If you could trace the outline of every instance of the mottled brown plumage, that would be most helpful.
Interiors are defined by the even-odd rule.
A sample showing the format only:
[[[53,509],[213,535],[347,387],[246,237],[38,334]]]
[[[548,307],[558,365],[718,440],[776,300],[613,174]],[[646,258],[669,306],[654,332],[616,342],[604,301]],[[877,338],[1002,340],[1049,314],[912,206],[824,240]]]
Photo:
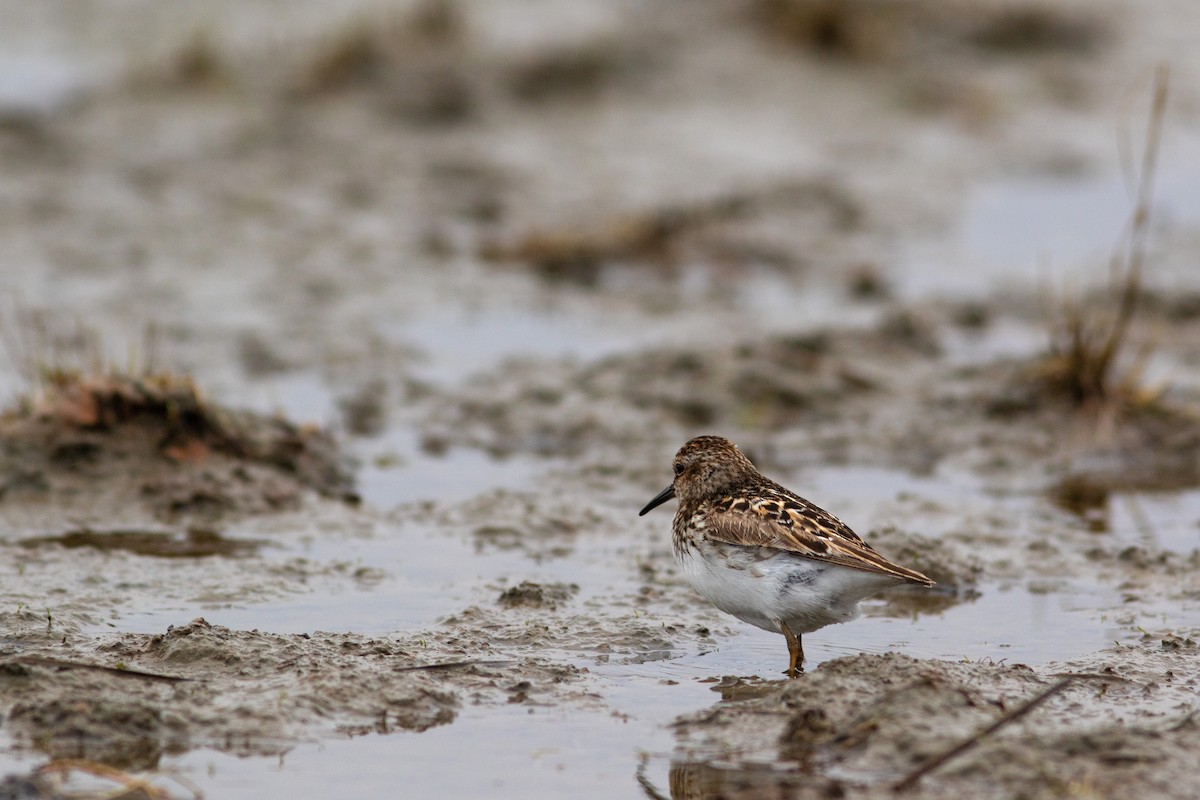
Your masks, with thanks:
[[[675,481],[641,510],[642,515],[674,496],[680,501],[673,523],[673,550],[693,585],[718,607],[764,629],[779,631],[788,641],[791,660],[788,673],[794,674],[803,657],[796,629],[801,633],[854,617],[858,600],[891,583],[907,582],[932,587],[929,577],[885,559],[839,519],[762,475],[731,441],[717,436],[699,436],[686,443],[674,457]]]

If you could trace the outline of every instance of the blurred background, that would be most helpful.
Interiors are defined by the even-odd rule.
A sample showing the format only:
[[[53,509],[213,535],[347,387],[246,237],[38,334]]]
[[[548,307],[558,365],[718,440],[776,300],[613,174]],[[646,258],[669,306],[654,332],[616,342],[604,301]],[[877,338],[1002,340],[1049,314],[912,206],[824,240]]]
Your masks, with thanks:
[[[0,395],[10,406],[51,369],[186,373],[209,399],[328,428],[353,459],[362,504],[239,509],[205,525],[246,545],[236,554],[97,553],[43,537],[5,583],[18,627],[47,628],[27,610],[55,591],[53,620],[91,658],[112,637],[157,635],[200,614],[234,630],[417,638],[427,657],[461,657],[461,641],[492,624],[471,652],[567,667],[581,695],[551,694],[535,723],[524,694],[464,709],[459,721],[402,740],[415,783],[461,797],[532,780],[540,797],[628,792],[643,749],[658,785],[667,785],[674,719],[717,701],[706,681],[717,673],[766,675],[782,644],[699,605],[671,566],[667,512],[639,521],[633,514],[669,480],[669,456],[692,434],[733,435],[765,470],[830,508],[900,561],[937,573],[946,595],[873,606],[865,619],[811,646],[812,660],[899,648],[920,658],[1046,661],[1090,653],[1194,616],[1199,590],[1177,560],[1200,545],[1200,427],[1157,401],[1195,401],[1200,385],[1200,5],[1192,0],[226,0],[0,1]],[[268,780],[278,795],[360,779],[365,796],[392,785],[396,738],[336,736],[323,716],[234,754],[202,719],[176,766],[232,797]],[[126,516],[176,539],[191,524],[126,499],[75,493],[67,524],[18,462],[0,490],[10,533],[111,526]],[[1119,369],[1094,364],[1133,272],[1140,302]],[[550,587],[544,607],[508,592],[525,579]],[[1079,410],[1100,408],[1098,424],[1064,445]],[[6,769],[42,757],[3,745]],[[319,733],[286,767],[274,754]],[[275,698],[244,702],[274,722]],[[1097,308],[1100,334],[1075,347]],[[133,767],[161,767],[162,743]]]
[[[901,303],[936,298],[994,301],[1102,281],[1132,205],[1130,171],[1144,139],[1153,68],[1168,63],[1174,77],[1157,179],[1154,284],[1172,288],[1196,280],[1189,253],[1199,216],[1194,24],[1200,12],[1187,2],[890,2],[886,0],[728,0],[694,3],[426,0],[419,2],[63,2],[5,4],[0,35],[0,150],[3,156],[0,287],[9,305],[36,312],[65,341],[87,328],[119,359],[155,325],[159,357],[223,398],[329,424],[362,392],[400,399],[422,383],[449,384],[511,356],[593,358],[650,344],[869,322]],[[1009,328],[994,345],[1027,350],[1042,333]]]

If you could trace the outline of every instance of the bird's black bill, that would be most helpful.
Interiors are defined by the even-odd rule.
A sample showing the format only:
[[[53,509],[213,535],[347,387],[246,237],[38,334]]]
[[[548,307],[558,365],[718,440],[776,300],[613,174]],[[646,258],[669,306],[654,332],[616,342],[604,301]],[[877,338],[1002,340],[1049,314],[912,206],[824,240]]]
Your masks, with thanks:
[[[675,497],[674,485],[670,485],[656,496],[639,512],[639,516],[642,516],[658,506]]]

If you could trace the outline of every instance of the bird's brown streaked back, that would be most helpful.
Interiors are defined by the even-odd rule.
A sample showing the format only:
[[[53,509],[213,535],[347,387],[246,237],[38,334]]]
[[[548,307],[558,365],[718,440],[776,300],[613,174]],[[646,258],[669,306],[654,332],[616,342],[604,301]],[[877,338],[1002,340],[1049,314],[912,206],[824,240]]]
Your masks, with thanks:
[[[769,547],[795,553],[799,555],[868,572],[890,575],[908,582],[931,586],[935,583],[923,574],[896,564],[882,556],[841,521],[783,489],[773,497],[752,499],[742,496],[730,496],[712,504],[707,512],[706,536],[710,539],[738,545]]]

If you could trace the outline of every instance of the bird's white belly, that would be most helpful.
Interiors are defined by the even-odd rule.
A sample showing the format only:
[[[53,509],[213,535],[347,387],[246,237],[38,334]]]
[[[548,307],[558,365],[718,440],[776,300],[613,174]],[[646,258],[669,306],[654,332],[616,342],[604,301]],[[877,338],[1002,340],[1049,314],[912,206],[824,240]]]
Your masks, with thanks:
[[[805,558],[785,551],[703,542],[680,553],[679,562],[689,582],[699,593],[718,608],[744,621],[768,631],[781,632],[777,620],[783,620],[796,635],[811,632],[827,625],[851,620],[857,616],[859,601],[881,588],[895,584],[895,580],[888,577]]]

